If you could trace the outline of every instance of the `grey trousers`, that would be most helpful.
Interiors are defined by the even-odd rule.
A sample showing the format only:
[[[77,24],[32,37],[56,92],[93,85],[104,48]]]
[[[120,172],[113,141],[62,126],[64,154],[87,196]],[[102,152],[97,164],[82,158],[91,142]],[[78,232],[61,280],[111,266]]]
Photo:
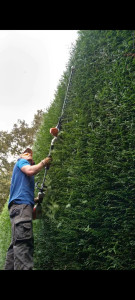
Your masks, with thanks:
[[[33,237],[32,218],[32,214],[33,208],[29,205],[23,204],[17,205],[19,204],[13,204],[9,210],[11,223],[12,227],[12,238],[11,243],[8,249],[7,254],[5,265],[5,270],[32,270],[33,266],[33,261],[34,241]]]

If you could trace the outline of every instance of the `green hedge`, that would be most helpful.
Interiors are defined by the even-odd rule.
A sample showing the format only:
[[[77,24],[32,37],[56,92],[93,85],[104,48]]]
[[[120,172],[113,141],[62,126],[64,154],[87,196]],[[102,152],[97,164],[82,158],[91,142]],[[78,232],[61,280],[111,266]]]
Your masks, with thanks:
[[[45,117],[40,137],[37,141],[38,149],[44,145],[44,150],[47,154],[49,134],[49,127],[53,127],[57,122],[66,87],[66,82],[71,65],[75,65],[75,72],[73,78],[67,106],[65,112],[61,134],[53,155],[53,163],[48,173],[48,191],[43,204],[44,217],[37,236],[35,245],[40,251],[38,258],[35,253],[35,266],[39,269],[89,269],[95,270],[100,269],[104,270],[113,269],[135,269],[135,235],[134,230],[135,220],[135,184],[134,166],[135,154],[135,122],[135,57],[125,55],[133,52],[133,31],[110,31],[100,30],[90,31],[79,31],[79,37],[75,48],[72,53],[65,77],[59,85],[55,102],[58,106],[56,112],[53,106]]]

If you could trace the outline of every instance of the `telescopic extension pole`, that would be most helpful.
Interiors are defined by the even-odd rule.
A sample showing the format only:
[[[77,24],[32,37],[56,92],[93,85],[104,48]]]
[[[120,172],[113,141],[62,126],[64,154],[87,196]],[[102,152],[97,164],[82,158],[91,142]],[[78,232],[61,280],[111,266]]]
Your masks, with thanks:
[[[52,139],[49,151],[48,157],[52,156],[51,155],[51,153],[54,148],[54,144],[57,140],[57,136],[61,128],[62,117],[63,117],[65,107],[68,99],[67,98],[69,90],[71,83],[73,73],[75,69],[72,65],[71,70],[68,83],[66,92],[63,104],[61,115],[58,122],[57,126],[55,128],[51,128],[50,131],[54,138]],[[39,190],[38,194],[38,198],[36,200],[37,203],[35,205],[33,209],[33,220],[38,219],[39,219],[42,217],[41,202],[43,201],[44,195],[45,197],[44,191],[46,191],[47,187],[46,185],[45,187],[45,183],[47,172],[47,171],[49,168],[50,167],[45,167],[44,175],[42,185],[41,183],[41,187],[38,186],[38,181],[35,185],[38,190]]]
[[[67,87],[65,96],[62,109],[61,115],[58,122],[57,126],[55,128],[51,128],[50,131],[50,132],[54,137],[51,142],[51,143],[48,156],[49,158],[51,155],[51,153],[54,148],[54,144],[57,140],[57,137],[58,133],[60,130],[62,119],[64,112],[66,104],[68,99],[67,98],[69,90],[71,83],[73,73],[75,69],[72,65],[71,70],[69,78]],[[46,174],[47,176],[47,171],[49,168],[50,167],[45,167],[45,170],[42,185],[41,183],[41,188],[38,187],[38,183],[37,182],[36,186],[42,194],[46,187],[44,184],[45,184]]]

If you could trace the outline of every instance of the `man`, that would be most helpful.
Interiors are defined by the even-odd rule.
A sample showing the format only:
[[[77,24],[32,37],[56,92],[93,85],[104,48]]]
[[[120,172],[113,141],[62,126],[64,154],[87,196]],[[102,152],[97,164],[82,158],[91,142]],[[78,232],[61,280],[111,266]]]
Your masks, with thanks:
[[[31,149],[27,148],[20,156],[15,165],[13,171],[10,190],[10,196],[8,205],[10,216],[11,223],[12,227],[12,239],[7,254],[5,266],[5,270],[32,270],[33,266],[33,256],[34,244],[32,224],[32,215],[34,203],[34,175],[41,171],[45,166],[49,167],[51,161],[51,157],[47,157],[37,164],[34,164],[32,156],[33,154]]]

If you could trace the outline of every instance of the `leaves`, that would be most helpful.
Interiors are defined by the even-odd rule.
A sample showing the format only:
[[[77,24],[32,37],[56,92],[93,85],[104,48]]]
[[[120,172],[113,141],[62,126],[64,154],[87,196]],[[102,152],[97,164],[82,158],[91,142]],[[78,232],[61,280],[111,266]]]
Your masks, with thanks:
[[[62,138],[56,145],[54,154],[53,163],[48,175],[50,188],[43,205],[44,209],[44,227],[41,236],[45,243],[42,249],[48,255],[49,238],[54,241],[50,244],[57,255],[52,257],[52,268],[66,269],[134,269],[134,234],[132,229],[135,211],[134,202],[134,184],[135,180],[134,173],[134,95],[135,91],[134,80],[134,58],[122,56],[126,51],[131,50],[132,40],[132,31],[111,31],[99,30],[93,31],[85,30],[79,32],[79,38],[70,61],[75,65],[75,71],[70,92],[70,97],[64,115],[62,126]],[[50,227],[46,229],[45,219],[50,209],[49,203],[58,204],[58,208]],[[63,100],[65,87],[61,82],[58,91],[56,100],[60,110],[60,104]],[[49,268],[45,256],[41,255],[43,263],[39,268]],[[49,110],[45,120],[45,125],[52,118],[53,124],[54,117]],[[42,146],[42,133],[41,138],[38,142]],[[44,140],[45,149],[49,145]]]

